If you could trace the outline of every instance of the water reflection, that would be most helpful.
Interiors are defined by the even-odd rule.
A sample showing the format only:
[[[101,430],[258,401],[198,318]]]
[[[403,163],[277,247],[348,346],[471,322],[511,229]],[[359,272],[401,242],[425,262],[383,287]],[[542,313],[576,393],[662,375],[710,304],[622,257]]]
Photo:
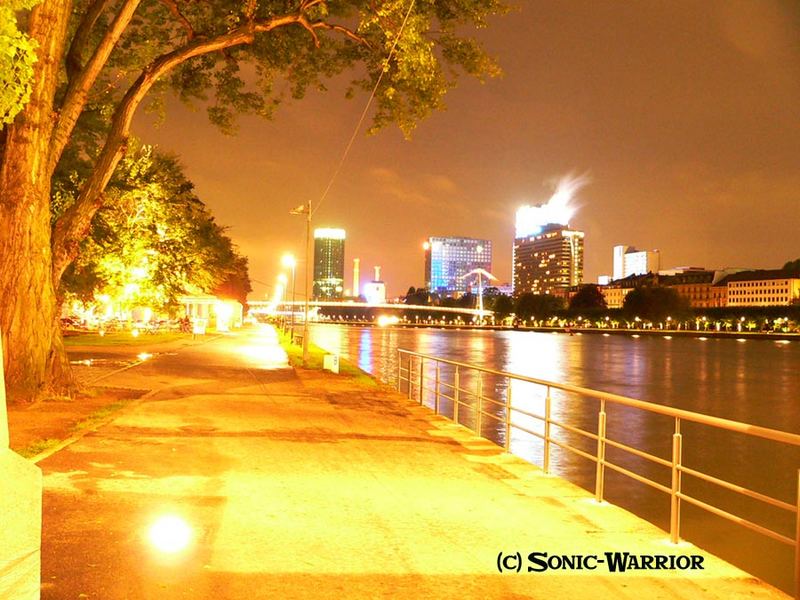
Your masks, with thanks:
[[[767,341],[708,340],[641,336],[559,335],[528,332],[386,328],[374,329],[329,325],[312,327],[313,343],[342,354],[385,381],[397,381],[397,347],[533,377],[576,385],[786,431],[800,432],[800,414],[797,404],[800,393],[800,344],[778,344]],[[800,451],[770,442],[687,424],[683,428],[685,465],[795,504]],[[787,590],[792,589],[792,550],[692,507],[684,507],[683,536]],[[608,407],[608,437],[664,458],[669,458],[674,420],[620,406]],[[543,416],[546,387],[499,377],[484,376],[481,380],[484,395],[503,403],[510,389],[516,411],[511,411],[512,424],[542,435],[542,422],[522,412]],[[669,499],[666,495],[607,469],[606,497],[663,527],[667,526]],[[791,514],[772,511],[686,477],[686,492],[794,537]],[[552,390],[552,419],[591,432],[597,432],[598,402]],[[594,489],[595,463],[555,447],[551,457],[551,469],[590,490]],[[608,448],[607,460],[668,486],[670,470],[637,456]],[[511,431],[510,450],[540,466],[543,460],[543,443],[534,435],[516,427]],[[467,427],[476,427],[475,393],[478,383],[474,374],[464,374],[458,420]],[[501,445],[505,444],[505,408],[487,402],[483,409],[497,418],[482,417],[481,432]],[[563,442],[593,452],[596,442],[572,432],[553,428],[553,434]],[[452,396],[453,369],[440,368],[440,393]],[[434,406],[433,364],[426,367],[426,405]],[[454,416],[453,402],[442,396],[439,404],[444,415]]]

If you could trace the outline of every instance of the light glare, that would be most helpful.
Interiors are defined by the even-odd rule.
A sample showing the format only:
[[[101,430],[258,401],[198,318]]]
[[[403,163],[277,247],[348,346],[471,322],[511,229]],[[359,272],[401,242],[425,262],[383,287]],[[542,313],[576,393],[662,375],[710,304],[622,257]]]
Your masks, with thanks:
[[[547,224],[567,225],[578,208],[570,204],[578,190],[585,186],[589,181],[588,177],[584,175],[576,177],[570,176],[562,177],[558,182],[554,193],[546,203],[537,206],[523,205],[516,212],[516,238],[522,238],[539,234]]]
[[[173,554],[186,549],[190,544],[192,537],[192,529],[182,518],[172,515],[167,515],[161,517],[152,524],[148,531],[148,538],[151,544],[158,550],[164,553]]]

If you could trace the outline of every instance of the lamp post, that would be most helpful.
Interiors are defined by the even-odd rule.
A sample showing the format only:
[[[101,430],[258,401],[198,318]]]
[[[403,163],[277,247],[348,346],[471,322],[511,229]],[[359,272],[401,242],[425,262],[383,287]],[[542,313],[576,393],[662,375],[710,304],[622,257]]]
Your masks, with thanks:
[[[281,262],[283,267],[291,268],[292,274],[291,308],[290,331],[290,338],[292,343],[294,343],[295,308],[296,296],[295,292],[296,288],[296,258],[290,253],[283,255]]]
[[[289,212],[290,214],[297,215],[306,215],[306,232],[305,255],[305,298],[304,315],[303,338],[303,365],[308,366],[308,331],[309,309],[309,304],[310,252],[309,248],[311,236],[311,219],[312,217],[311,204],[310,200]]]
[[[279,309],[282,299],[289,295],[283,293],[288,290],[288,279],[285,273],[280,273],[278,277],[278,284],[276,287],[276,311]],[[281,329],[285,334],[286,326],[286,320],[283,315],[281,318]]]

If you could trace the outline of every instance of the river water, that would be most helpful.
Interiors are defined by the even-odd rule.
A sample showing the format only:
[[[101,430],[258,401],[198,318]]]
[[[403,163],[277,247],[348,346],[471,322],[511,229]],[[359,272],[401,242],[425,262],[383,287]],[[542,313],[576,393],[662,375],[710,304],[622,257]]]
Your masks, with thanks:
[[[396,383],[398,347],[414,351],[550,381],[566,383],[779,430],[800,434],[800,343],[764,340],[702,339],[587,334],[577,335],[516,331],[452,330],[359,327],[336,325],[313,325],[312,342],[342,356],[386,382]],[[684,422],[681,427],[684,465],[792,504],[797,504],[800,448]],[[682,508],[681,536],[793,594],[794,549],[684,502]],[[666,417],[619,406],[607,407],[607,437],[669,460],[674,421]],[[683,492],[794,539],[795,533],[794,515],[683,475]],[[668,530],[670,496],[607,468],[604,498]],[[544,414],[544,387],[485,375],[481,382],[483,396],[503,401],[510,385],[514,405],[534,414]],[[552,395],[552,419],[596,433],[599,402],[554,390]],[[551,445],[551,471],[594,492],[596,463]],[[608,447],[607,460],[670,487],[670,469],[640,457]],[[511,428],[510,451],[536,464],[542,465],[543,442],[524,431]],[[481,434],[501,445],[506,442],[502,407],[484,403],[499,419],[482,417]],[[593,454],[597,442],[553,426],[556,439]],[[512,411],[512,423],[542,433],[541,423]],[[478,422],[474,412],[462,407],[458,421],[474,430]],[[451,396],[452,371],[442,367],[440,392]],[[461,388],[475,390],[477,378],[462,375]],[[452,404],[442,398],[440,408],[445,415],[453,416]],[[433,407],[433,392],[427,391],[424,403]],[[433,370],[429,367],[426,385],[432,388]],[[469,393],[461,396],[469,403]]]

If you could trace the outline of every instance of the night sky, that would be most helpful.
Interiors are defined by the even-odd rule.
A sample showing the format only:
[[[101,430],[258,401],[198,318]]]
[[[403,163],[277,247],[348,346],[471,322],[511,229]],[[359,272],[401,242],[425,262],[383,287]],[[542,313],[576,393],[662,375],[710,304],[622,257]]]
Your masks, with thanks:
[[[550,195],[549,181],[569,173],[589,173],[593,181],[578,194],[580,208],[570,224],[586,232],[585,282],[611,271],[612,245],[625,244],[661,250],[662,268],[678,266],[777,268],[800,255],[800,2],[759,0],[613,2],[597,0],[532,2],[520,0],[521,9],[494,21],[480,36],[504,69],[505,77],[483,84],[464,77],[447,98],[447,110],[421,123],[409,142],[394,128],[372,136],[360,135],[329,196],[318,211],[315,226],[346,228],[346,287],[352,287],[352,258],[361,258],[362,283],[372,276],[372,265],[381,265],[390,296],[423,284],[423,240],[432,235],[490,238],[494,247],[494,274],[510,282],[515,210],[520,204],[544,202]],[[280,255],[289,250],[303,258],[304,220],[287,213],[299,203],[320,198],[366,101],[366,95],[344,100],[339,81],[326,93],[311,93],[303,100],[284,104],[272,122],[242,118],[238,136],[226,137],[208,123],[205,112],[170,103],[166,122],[156,130],[147,116],[139,115],[134,132],[146,141],[178,154],[200,195],[248,258],[255,290],[250,299],[261,298],[280,271]]]

